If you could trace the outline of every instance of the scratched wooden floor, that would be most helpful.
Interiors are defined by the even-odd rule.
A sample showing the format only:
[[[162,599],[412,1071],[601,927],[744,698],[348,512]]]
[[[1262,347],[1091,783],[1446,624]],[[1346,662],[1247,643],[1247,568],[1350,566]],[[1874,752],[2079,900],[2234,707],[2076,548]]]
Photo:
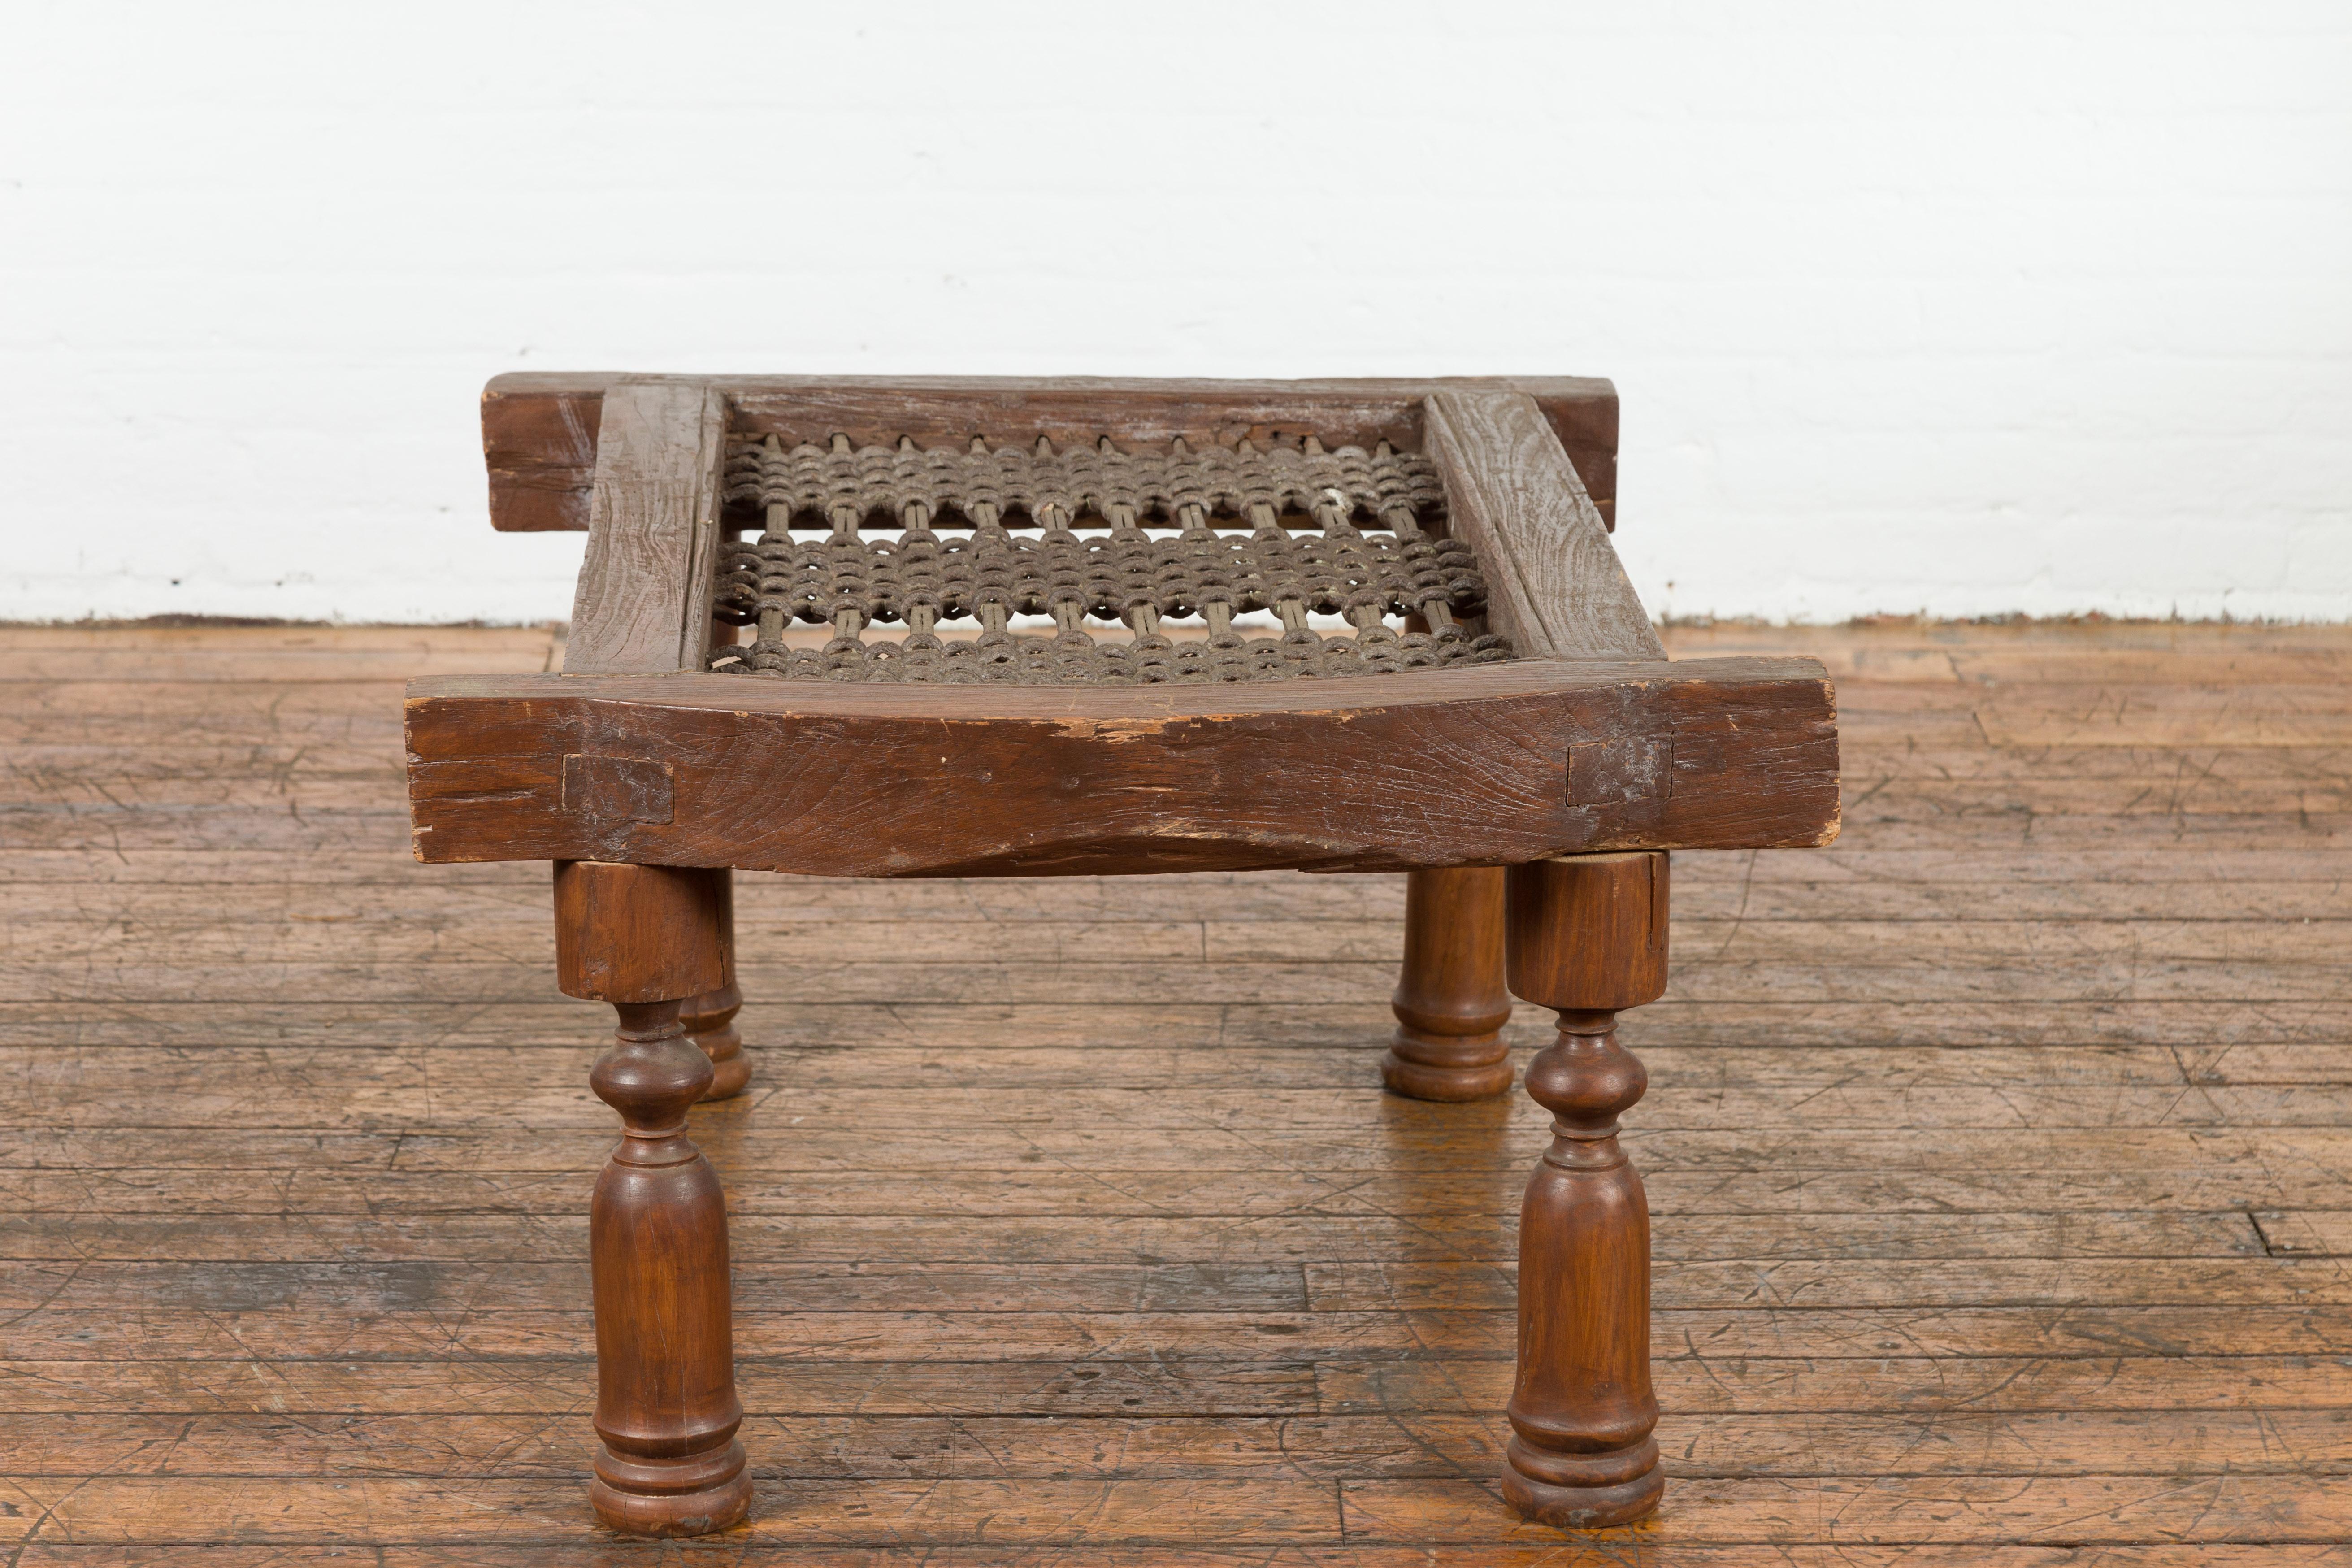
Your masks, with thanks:
[[[2352,1563],[2352,629],[1897,626],[1679,633],[1677,653],[1811,650],[1840,678],[1849,826],[1832,851],[1678,858],[1674,990],[1624,1026],[1653,1074],[1630,1139],[1655,1210],[1659,1435],[1674,1480],[1654,1523],[1581,1540],[1513,1522],[1494,1493],[1509,1368],[1516,1194],[1541,1141],[1531,1104],[1431,1107],[1382,1097],[1375,1075],[1402,900],[1396,879],[1286,876],[890,886],[742,879],[743,977],[757,1093],[696,1116],[735,1212],[739,1356],[759,1494],[749,1529],[685,1549],[601,1537],[583,1497],[591,1382],[583,1201],[612,1123],[584,1085],[606,1018],[555,994],[543,867],[417,868],[404,851],[397,680],[415,673],[544,668],[551,639],[525,630],[0,630],[0,1564],[509,1564],[698,1561],[852,1565],[1654,1564],[2156,1565]]]

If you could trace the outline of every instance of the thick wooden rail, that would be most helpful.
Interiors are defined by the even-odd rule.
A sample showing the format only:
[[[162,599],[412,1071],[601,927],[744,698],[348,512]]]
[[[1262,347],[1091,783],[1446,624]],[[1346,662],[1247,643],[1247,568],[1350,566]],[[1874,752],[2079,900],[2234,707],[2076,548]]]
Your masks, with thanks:
[[[1829,842],[1837,826],[1837,752],[1832,691],[1821,666],[1808,658],[1657,662],[1524,661],[1465,669],[1231,687],[1057,688],[835,685],[693,673],[656,677],[516,676],[421,680],[409,687],[406,724],[416,855],[429,861],[574,858],[772,869],[840,876],[1109,873],[1292,866],[1349,870],[1515,862],[1559,854],[1621,848],[1796,847]]]
[[[1612,383],[1597,378],[1538,377],[1296,381],[794,377],[651,378],[603,373],[526,374],[497,376],[482,394],[481,423],[493,525],[502,531],[586,530],[589,522],[604,401],[609,387],[621,381],[688,380],[714,388],[728,400],[735,431],[820,441],[838,431],[862,442],[909,435],[924,445],[964,441],[973,434],[1045,436],[1056,442],[1113,439],[1162,441],[1179,434],[1195,445],[1312,429],[1328,444],[1417,437],[1423,399],[1440,388],[1505,388],[1530,395],[1559,439],[1605,525],[1613,527],[1619,402]]]
[[[1440,390],[1426,402],[1426,440],[1446,485],[1452,533],[1472,548],[1488,575],[1488,622],[1523,654],[1542,658],[1664,660],[1665,653],[1627,575],[1608,542],[1605,526],[1534,399],[1510,388]]]
[[[709,642],[717,528],[725,451],[725,401],[712,389],[684,381],[627,381],[613,388],[599,445],[591,509],[593,526],[576,590],[564,669],[574,674],[651,674],[698,668]]]

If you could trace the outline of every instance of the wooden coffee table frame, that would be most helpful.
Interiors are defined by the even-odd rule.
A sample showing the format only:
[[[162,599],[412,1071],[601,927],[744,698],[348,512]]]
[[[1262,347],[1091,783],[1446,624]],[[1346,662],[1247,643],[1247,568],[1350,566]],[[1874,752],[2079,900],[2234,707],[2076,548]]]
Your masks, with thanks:
[[[591,1240],[598,1356],[594,1507],[609,1525],[643,1535],[699,1535],[743,1519],[751,1500],[733,1379],[725,1209],[718,1177],[685,1132],[690,1104],[741,1090],[750,1070],[735,1036],[730,868],[862,877],[1101,874],[1263,868],[1410,871],[1405,955],[1385,1080],[1397,1093],[1463,1100],[1507,1089],[1507,991],[1558,1011],[1559,1036],[1528,1068],[1527,1089],[1556,1120],[1521,1213],[1519,1329],[1505,1496],[1527,1516],[1573,1527],[1621,1522],[1653,1510],[1662,1490],[1649,1371],[1649,1226],[1641,1184],[1614,1134],[1645,1082],[1613,1019],[1664,990],[1669,849],[1813,847],[1837,831],[1833,693],[1811,659],[1667,660],[1608,542],[1617,406],[1607,382],[1567,379],[1260,383],[524,376],[494,380],[482,403],[495,524],[590,531],[563,674],[417,680],[409,687],[406,726],[415,853],[424,861],[551,859],[562,990],[615,1006],[619,1029],[591,1078],[625,1131],[595,1189]],[[940,686],[814,682],[706,672],[727,440],[750,434],[821,442],[838,432],[860,442],[1001,440],[1227,443],[1312,433],[1329,447],[1389,440],[1435,459],[1454,533],[1475,552],[1489,585],[1487,620],[1522,656],[1502,664],[1223,686]]]

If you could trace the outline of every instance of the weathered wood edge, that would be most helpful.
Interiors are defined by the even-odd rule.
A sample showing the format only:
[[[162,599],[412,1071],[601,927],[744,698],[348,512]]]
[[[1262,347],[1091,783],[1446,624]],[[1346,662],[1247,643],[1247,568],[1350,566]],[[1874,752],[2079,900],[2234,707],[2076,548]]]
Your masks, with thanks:
[[[748,407],[770,399],[846,398],[856,405],[908,395],[992,401],[1054,399],[1259,404],[1275,416],[1287,406],[1304,422],[1318,405],[1378,403],[1387,416],[1411,423],[1427,393],[1443,386],[1508,386],[1532,395],[1564,447],[1606,525],[1613,529],[1619,405],[1613,384],[1604,379],[1570,377],[1379,378],[1303,381],[833,377],[826,376],[640,377],[614,373],[513,373],[492,378],[481,396],[481,426],[493,526],[503,532],[586,530],[604,393],[618,381],[696,380]]]
[[[1607,848],[1811,847],[1835,837],[1838,806],[1833,693],[1820,665],[1805,659],[1720,659],[1674,664],[1535,663],[1269,686],[1103,689],[824,685],[712,675],[447,678],[412,683],[406,711],[414,843],[419,859],[594,858],[856,876],[1029,875],[1258,868],[1370,869],[1501,863]]]
[[[628,381],[612,389],[598,446],[589,542],[578,580],[565,660],[566,675],[657,674],[699,669],[708,641],[725,449],[727,410],[724,396],[706,384],[683,380]]]
[[[1688,685],[1796,682],[1831,686],[1825,664],[1811,656],[1737,656],[1666,661],[1518,658],[1497,663],[1337,679],[1302,679],[1218,684],[1088,685],[950,684],[805,680],[698,672],[578,675],[524,673],[441,676],[414,679],[405,687],[408,703],[447,698],[530,700],[555,695],[712,712],[852,716],[985,722],[1045,720],[1106,724],[1170,719],[1234,719],[1266,714],[1332,715],[1483,699],[1663,683]]]
[[[1559,442],[1528,395],[1508,388],[1445,388],[1429,395],[1424,423],[1427,449],[1446,485],[1450,531],[1476,552],[1489,581],[1488,621],[1526,654],[1541,658],[1665,659],[1664,650]]]

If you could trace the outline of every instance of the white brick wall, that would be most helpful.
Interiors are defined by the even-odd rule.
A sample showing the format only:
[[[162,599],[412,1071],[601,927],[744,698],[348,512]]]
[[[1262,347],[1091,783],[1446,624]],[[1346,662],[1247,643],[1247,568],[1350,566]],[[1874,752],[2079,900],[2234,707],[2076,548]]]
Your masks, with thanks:
[[[1527,372],[1611,374],[1624,395],[1622,545],[1653,612],[1827,619],[1870,612],[2352,616],[2352,5],[2190,3],[1102,5],[646,4],[173,6],[23,2],[0,18],[0,616],[212,614],[435,620],[562,616],[580,539],[488,532],[473,415],[479,383],[507,368],[1252,374]]]

